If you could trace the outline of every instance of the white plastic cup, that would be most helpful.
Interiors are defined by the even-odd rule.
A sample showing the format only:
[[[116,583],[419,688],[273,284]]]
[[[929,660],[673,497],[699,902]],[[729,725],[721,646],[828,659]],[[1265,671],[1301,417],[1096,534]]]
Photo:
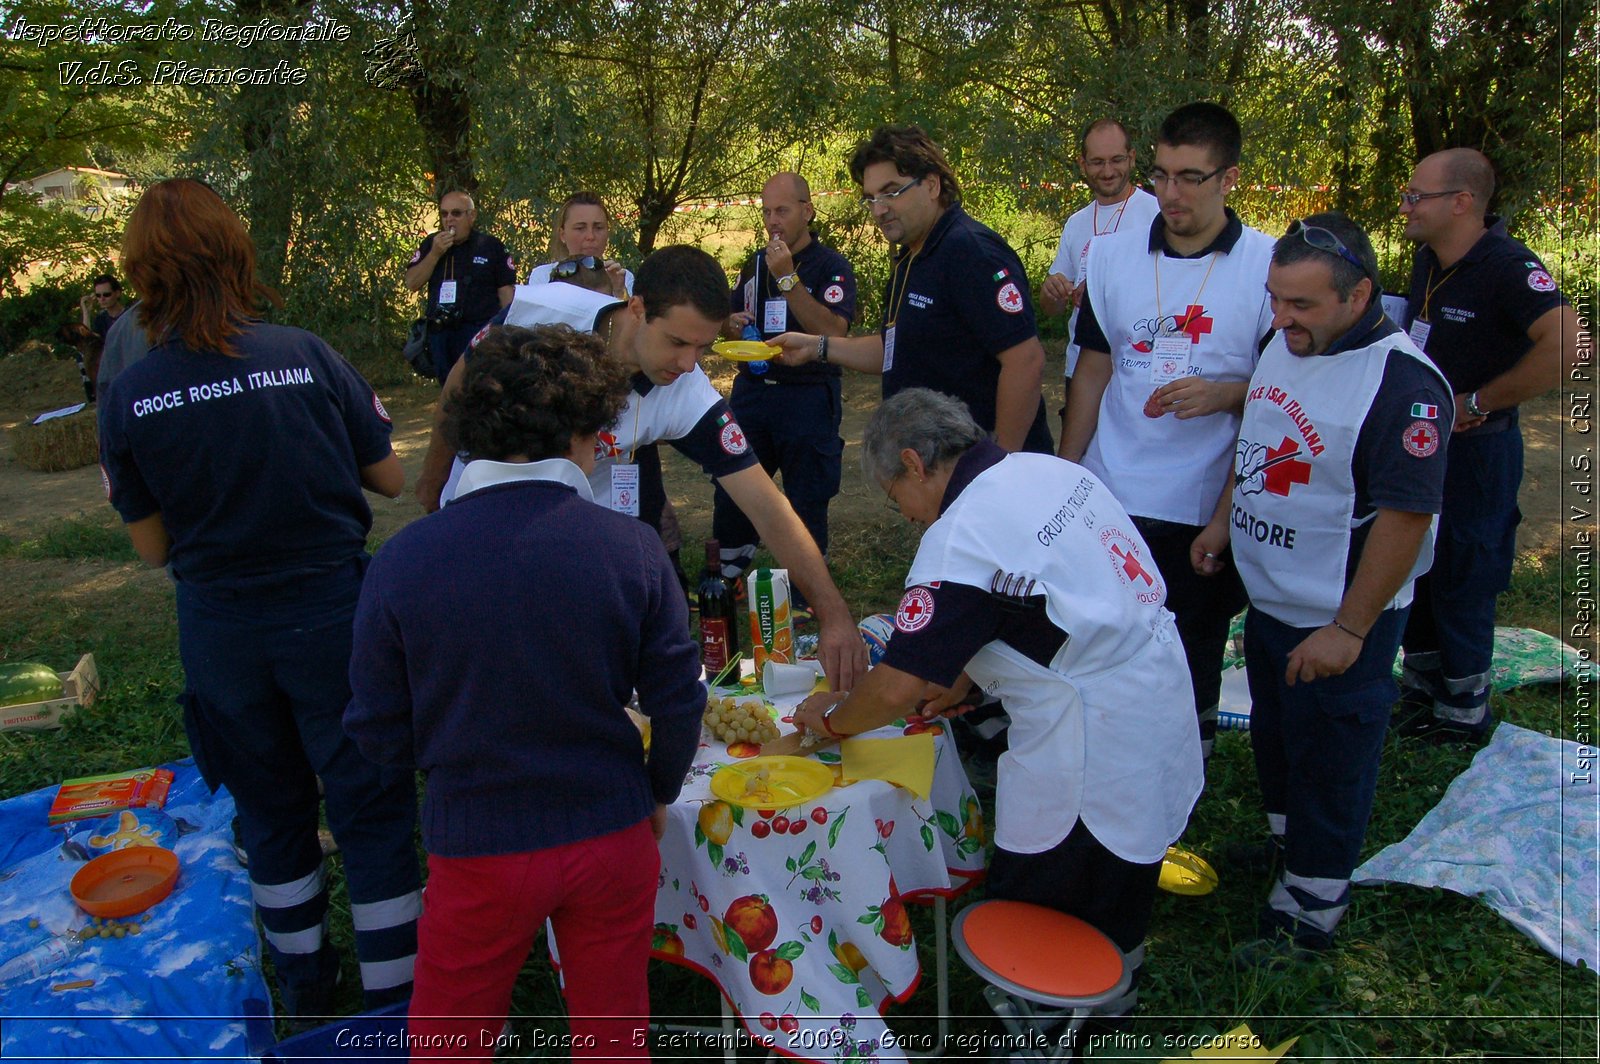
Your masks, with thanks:
[[[812,663],[786,664],[768,660],[764,665],[762,673],[762,685],[767,697],[784,697],[810,694],[821,672],[820,668]]]

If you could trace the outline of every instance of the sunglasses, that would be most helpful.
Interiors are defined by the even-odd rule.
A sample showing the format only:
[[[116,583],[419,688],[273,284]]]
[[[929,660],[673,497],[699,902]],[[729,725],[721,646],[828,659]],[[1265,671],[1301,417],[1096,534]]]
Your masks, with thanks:
[[[1298,235],[1313,248],[1332,254],[1336,254],[1359,269],[1365,275],[1371,276],[1366,266],[1332,231],[1319,226],[1309,225],[1297,219],[1290,224],[1285,234],[1287,238]]]
[[[604,269],[604,261],[594,256],[584,256],[577,258],[565,260],[555,265],[552,272],[554,277],[565,278],[577,275],[580,270],[589,270]]]
[[[1466,190],[1441,190],[1443,191],[1425,192],[1402,191],[1399,196],[1402,202],[1413,207],[1422,201],[1447,196],[1458,194]]]

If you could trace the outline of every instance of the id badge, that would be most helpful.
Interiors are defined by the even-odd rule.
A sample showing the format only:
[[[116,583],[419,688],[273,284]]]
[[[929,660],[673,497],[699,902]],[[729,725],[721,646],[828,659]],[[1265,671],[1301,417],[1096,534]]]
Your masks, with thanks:
[[[1168,336],[1155,338],[1153,344],[1151,367],[1152,384],[1158,388],[1189,375],[1192,353],[1192,345],[1186,336],[1175,337]]]
[[[610,508],[614,511],[636,517],[640,515],[640,467],[635,463],[617,463],[610,467]]]
[[[457,280],[444,280],[440,285],[437,302],[442,305],[455,304],[457,297]]]
[[[1426,343],[1431,330],[1431,323],[1424,320],[1418,319],[1413,321],[1408,332],[1411,339],[1419,349],[1426,350]]]
[[[787,302],[784,298],[764,300],[763,331],[769,334],[780,333],[787,330]]]
[[[753,315],[756,298],[755,289],[755,278],[753,277],[743,285],[743,302],[744,312]]]
[[[896,326],[891,325],[886,328],[883,340],[883,357],[882,372],[886,374],[893,369],[894,359]]]

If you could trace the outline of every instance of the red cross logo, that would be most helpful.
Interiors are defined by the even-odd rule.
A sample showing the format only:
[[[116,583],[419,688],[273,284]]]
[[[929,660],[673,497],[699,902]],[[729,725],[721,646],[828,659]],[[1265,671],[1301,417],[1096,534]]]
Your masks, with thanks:
[[[903,612],[906,617],[914,621],[920,614],[924,612],[923,608],[919,602],[913,600],[904,607]]]
[[[617,445],[617,438],[614,432],[607,430],[602,430],[596,437],[595,455],[597,459],[611,458],[619,456],[621,452]]]
[[[1431,442],[1434,437],[1425,431],[1417,430],[1410,434],[1407,438],[1413,448],[1421,450],[1426,447]]]
[[[727,454],[737,456],[745,453],[748,448],[747,441],[737,423],[730,422],[722,428],[720,435],[720,445]]]
[[[1269,493],[1285,497],[1289,494],[1293,484],[1305,484],[1309,482],[1311,467],[1309,463],[1299,460],[1296,456],[1300,453],[1298,445],[1286,435],[1277,448],[1267,447],[1267,460],[1262,467],[1264,474],[1264,490]]]
[[[931,592],[925,587],[918,586],[912,588],[905,593],[896,612],[895,627],[900,631],[909,633],[919,630],[931,620],[934,610],[934,602]]]
[[[1204,309],[1202,305],[1191,304],[1187,306],[1184,316],[1176,324],[1177,330],[1188,334],[1191,340],[1191,344],[1198,344],[1202,335],[1212,333],[1213,318],[1204,315]]]
[[[1111,550],[1121,563],[1124,574],[1130,579],[1142,579],[1147,586],[1154,586],[1154,581],[1150,574],[1144,569],[1134,554],[1129,552],[1124,552],[1119,545],[1113,544]]]

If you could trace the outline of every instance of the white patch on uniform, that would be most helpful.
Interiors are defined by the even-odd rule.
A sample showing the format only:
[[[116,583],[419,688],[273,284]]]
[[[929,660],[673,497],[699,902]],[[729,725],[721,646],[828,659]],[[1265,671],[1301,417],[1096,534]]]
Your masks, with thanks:
[[[931,621],[934,611],[934,600],[930,591],[925,587],[918,586],[910,589],[904,594],[895,614],[895,628],[903,632],[912,633],[924,627]]]
[[[999,308],[1008,313],[1015,314],[1022,312],[1024,305],[1020,291],[1015,283],[1008,281],[997,292],[996,300]]]
[[[492,325],[484,325],[473,337],[468,345],[469,349],[475,349],[479,344],[489,330],[495,326]]]
[[[374,409],[377,415],[386,423],[392,424],[392,420],[377,394],[373,393],[372,400]]]
[[[1542,292],[1554,292],[1557,286],[1550,274],[1545,269],[1534,269],[1527,275],[1527,283],[1531,290]]]
[[[507,268],[515,273],[515,266],[513,258],[508,254],[506,261]]]
[[[102,483],[107,499],[111,500],[112,491],[109,476],[103,464],[100,464],[99,467]]]
[[[844,291],[841,285],[835,284],[831,284],[823,291],[823,297],[826,302],[830,304],[836,304],[842,301],[844,297]]]
[[[420,261],[423,257],[423,253],[420,249],[414,253],[413,257],[410,261],[410,265],[414,265]]]
[[[1425,458],[1435,454],[1439,447],[1440,434],[1436,426],[1429,421],[1417,420],[1405,429],[1402,435],[1402,443],[1407,452],[1416,458]]]
[[[737,422],[729,422],[720,432],[719,441],[722,448],[727,454],[734,456],[741,455],[747,452],[749,448],[748,442]]]
[[[1160,576],[1153,563],[1142,555],[1138,547],[1128,534],[1115,527],[1105,527],[1099,533],[1100,544],[1106,549],[1108,558],[1121,583],[1132,590],[1139,601],[1145,604],[1159,604],[1165,599],[1165,590]]]

